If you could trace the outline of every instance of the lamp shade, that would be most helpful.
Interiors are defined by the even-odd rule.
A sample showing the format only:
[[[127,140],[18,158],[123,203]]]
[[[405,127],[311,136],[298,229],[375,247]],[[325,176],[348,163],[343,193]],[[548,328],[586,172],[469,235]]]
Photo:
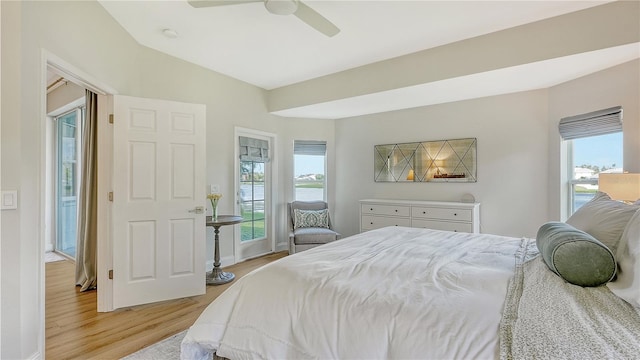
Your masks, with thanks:
[[[633,173],[601,173],[599,176],[599,190],[608,194],[612,199],[626,201],[634,201],[640,198],[640,174]]]

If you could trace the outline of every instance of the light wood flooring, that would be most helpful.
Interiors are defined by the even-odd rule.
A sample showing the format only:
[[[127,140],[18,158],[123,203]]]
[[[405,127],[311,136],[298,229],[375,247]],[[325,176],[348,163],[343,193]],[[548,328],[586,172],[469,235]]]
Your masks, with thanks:
[[[97,313],[96,308],[96,291],[80,293],[78,287],[74,286],[74,264],[69,261],[46,263],[46,297],[45,312],[46,359],[118,359],[188,328],[196,319],[207,305],[231,285],[207,286],[207,293],[204,295],[121,309],[107,313]],[[285,256],[287,252],[279,252],[224,268],[234,273],[237,279],[256,268]]]

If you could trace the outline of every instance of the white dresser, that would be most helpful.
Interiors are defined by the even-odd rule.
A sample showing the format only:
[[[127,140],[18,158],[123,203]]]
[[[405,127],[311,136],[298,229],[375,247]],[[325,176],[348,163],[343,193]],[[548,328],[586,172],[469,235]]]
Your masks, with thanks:
[[[360,201],[360,232],[388,226],[400,226],[424,228],[461,232],[476,233],[480,232],[479,210],[480,204],[476,203],[451,202],[404,200],[364,199]]]

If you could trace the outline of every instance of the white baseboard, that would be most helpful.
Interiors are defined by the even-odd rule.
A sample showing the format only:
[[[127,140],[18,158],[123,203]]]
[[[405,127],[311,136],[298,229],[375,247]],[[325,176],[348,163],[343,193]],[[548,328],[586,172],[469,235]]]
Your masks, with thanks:
[[[275,252],[286,251],[287,251],[289,250],[289,246],[288,242],[279,242],[281,243],[277,243],[275,247]]]
[[[27,360],[39,360],[43,359],[42,354],[40,352],[36,352],[30,356],[25,359]]]

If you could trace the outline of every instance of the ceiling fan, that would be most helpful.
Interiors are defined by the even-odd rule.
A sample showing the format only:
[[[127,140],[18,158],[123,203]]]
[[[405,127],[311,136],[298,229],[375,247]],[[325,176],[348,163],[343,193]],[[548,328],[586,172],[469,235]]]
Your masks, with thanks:
[[[263,2],[265,7],[270,13],[278,15],[294,15],[313,28],[329,37],[335,36],[341,30],[320,14],[299,0],[189,0],[188,3],[195,8],[234,5],[249,3]]]

